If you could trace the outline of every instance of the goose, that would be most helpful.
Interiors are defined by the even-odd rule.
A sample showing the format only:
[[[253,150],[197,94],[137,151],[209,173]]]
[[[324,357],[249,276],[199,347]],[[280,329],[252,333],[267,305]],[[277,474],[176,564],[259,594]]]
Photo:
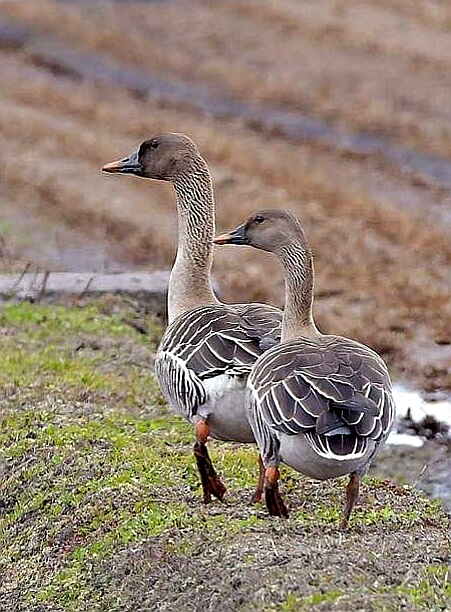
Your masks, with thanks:
[[[211,175],[207,164],[201,156],[195,143],[186,135],[174,133],[158,133],[141,143],[138,149],[126,158],[106,164],[101,170],[108,173],[118,173],[171,182],[175,191],[179,228],[177,254],[171,271],[168,289],[168,326],[156,351],[155,372],[164,397],[173,410],[193,424],[195,429],[194,453],[202,486],[204,503],[210,503],[212,494],[222,502],[226,489],[213,467],[207,448],[207,438],[246,443],[256,443],[244,407],[244,396],[247,377],[254,362],[266,349],[280,341],[282,313],[277,307],[256,303],[228,305],[220,302],[214,293],[210,277],[214,231],[214,198]],[[262,497],[264,472],[262,463],[259,457],[260,477],[252,501],[257,503]]]
[[[217,244],[249,245],[275,254],[283,267],[286,291],[281,343],[271,348],[257,359],[248,378],[246,404],[250,422],[265,466],[264,487],[266,505],[270,515],[288,517],[288,510],[278,488],[279,466],[282,461],[304,475],[321,480],[350,475],[347,487],[342,528],[347,530],[349,518],[359,495],[360,481],[393,426],[395,409],[389,372],[382,358],[367,346],[342,336],[322,334],[316,326],[313,316],[314,271],[312,255],[303,228],[291,213],[277,210],[266,210],[255,214],[233,231],[219,236],[213,241]]]

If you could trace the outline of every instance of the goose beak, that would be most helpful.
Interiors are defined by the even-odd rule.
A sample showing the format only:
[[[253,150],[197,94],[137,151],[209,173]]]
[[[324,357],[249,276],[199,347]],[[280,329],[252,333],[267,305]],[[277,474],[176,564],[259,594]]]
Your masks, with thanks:
[[[246,234],[246,223],[229,232],[218,236],[214,238],[213,243],[220,245],[228,244],[243,245],[249,245],[249,240]]]
[[[143,176],[143,166],[139,163],[138,158],[138,152],[136,151],[130,155],[130,156],[118,161],[114,161],[107,164],[102,167],[102,171],[108,173],[114,173],[133,174],[139,176]]]

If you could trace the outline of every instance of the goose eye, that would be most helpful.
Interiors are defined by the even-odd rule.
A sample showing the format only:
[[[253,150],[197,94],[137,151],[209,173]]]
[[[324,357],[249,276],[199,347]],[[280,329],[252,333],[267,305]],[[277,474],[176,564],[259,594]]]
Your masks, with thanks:
[[[158,141],[154,139],[150,143],[151,148],[155,148],[154,149],[158,147],[159,146],[159,142]]]
[[[261,215],[256,215],[254,218],[255,223],[260,224],[264,222],[265,218]]]

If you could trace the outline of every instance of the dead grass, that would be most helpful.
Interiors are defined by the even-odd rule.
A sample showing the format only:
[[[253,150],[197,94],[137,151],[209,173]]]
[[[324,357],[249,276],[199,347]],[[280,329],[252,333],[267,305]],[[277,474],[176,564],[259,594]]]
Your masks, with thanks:
[[[395,0],[375,8],[370,2],[359,6],[358,15],[350,12],[348,3],[266,2],[257,4],[197,2],[188,13],[176,2],[132,5],[128,3],[71,4],[46,0],[38,6],[30,2],[1,4],[0,15],[16,19],[40,34],[20,51],[1,50],[0,130],[3,140],[0,201],[9,212],[0,231],[17,260],[30,259],[38,265],[52,265],[52,257],[43,259],[39,244],[46,230],[61,244],[90,239],[107,258],[130,265],[169,266],[173,259],[176,228],[171,187],[153,182],[102,176],[99,168],[106,162],[126,155],[154,131],[184,131],[193,137],[211,166],[217,195],[217,227],[225,230],[259,208],[287,208],[297,214],[304,224],[315,254],[317,277],[317,318],[322,329],[355,337],[381,350],[397,374],[409,374],[423,383],[431,375],[410,359],[415,336],[449,343],[451,246],[448,228],[438,222],[433,211],[449,204],[449,195],[424,182],[415,181],[374,157],[350,156],[314,142],[290,142],[256,123],[206,116],[178,101],[142,100],[119,88],[99,85],[55,74],[33,63],[33,51],[45,42],[42,32],[82,51],[100,50],[110,56],[157,72],[220,86],[221,90],[253,102],[262,101],[337,119],[351,129],[380,130],[405,143],[425,148],[439,148],[448,128],[447,82],[438,63],[414,71],[416,56],[409,45],[401,47],[416,27],[430,28],[430,37],[446,25],[449,11],[435,4],[429,25],[410,3],[401,10]],[[283,302],[283,283],[275,261],[251,250],[216,249],[215,271],[224,299],[267,300],[280,306]],[[390,27],[374,31],[379,47],[356,33],[359,23],[371,21],[369,14],[391,16]],[[451,374],[446,366],[428,382],[449,388]],[[402,126],[406,118],[418,127],[414,142]],[[425,46],[422,52],[428,61],[434,51]],[[396,25],[402,18],[409,26],[406,31]],[[126,30],[127,45],[116,44]],[[433,79],[441,79],[440,97]]]
[[[137,64],[162,74],[173,74],[198,82],[206,81],[224,87],[236,96],[300,110],[346,124],[352,129],[382,133],[432,152],[449,154],[449,117],[446,111],[451,85],[448,81],[450,48],[447,32],[451,18],[449,9],[432,2],[430,11],[392,1],[377,6],[367,1],[356,7],[354,3],[325,1],[314,5],[307,1],[294,3],[289,0],[241,3],[231,2],[214,4],[199,0],[187,10],[181,2],[155,3],[150,8],[144,4],[99,3],[91,6],[44,0],[39,7],[32,2],[5,3],[0,7],[1,15],[13,17],[52,36],[57,31],[61,38],[80,48],[105,52],[128,64]],[[126,36],[126,46],[116,43]]]

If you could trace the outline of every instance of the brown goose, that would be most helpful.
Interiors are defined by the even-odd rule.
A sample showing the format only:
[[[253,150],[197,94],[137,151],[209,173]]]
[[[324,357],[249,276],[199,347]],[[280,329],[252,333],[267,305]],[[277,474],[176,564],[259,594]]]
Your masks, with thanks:
[[[257,360],[248,379],[248,408],[250,422],[265,466],[265,498],[269,514],[286,517],[289,513],[278,490],[279,466],[281,460],[305,475],[322,480],[350,474],[342,527],[347,528],[350,515],[358,497],[361,476],[366,472],[372,459],[388,435],[394,420],[395,408],[389,374],[383,360],[368,347],[350,339],[333,335],[323,335],[316,327],[312,313],[314,272],[311,252],[303,230],[294,216],[284,211],[270,210],[254,214],[248,221],[231,232],[217,237],[214,243],[247,245],[274,253],[282,263],[285,278],[286,296],[281,343],[269,350]]]
[[[137,150],[125,159],[107,164],[102,168],[105,172],[127,174],[171,182],[175,190],[178,214],[179,234],[177,254],[170,276],[168,295],[168,313],[169,325],[164,334],[157,352],[155,367],[157,377],[164,396],[173,409],[194,424],[196,436],[194,451],[202,484],[204,502],[209,503],[212,494],[222,501],[226,489],[212,466],[206,446],[208,436],[219,439],[248,443],[255,442],[244,408],[244,394],[247,377],[254,362],[266,349],[280,340],[282,314],[279,309],[261,304],[225,305],[214,296],[210,279],[214,230],[214,201],[211,177],[208,167],[192,140],[182,134],[160,133],[143,142]],[[253,500],[259,501],[263,488],[263,467],[260,459],[260,479]]]

